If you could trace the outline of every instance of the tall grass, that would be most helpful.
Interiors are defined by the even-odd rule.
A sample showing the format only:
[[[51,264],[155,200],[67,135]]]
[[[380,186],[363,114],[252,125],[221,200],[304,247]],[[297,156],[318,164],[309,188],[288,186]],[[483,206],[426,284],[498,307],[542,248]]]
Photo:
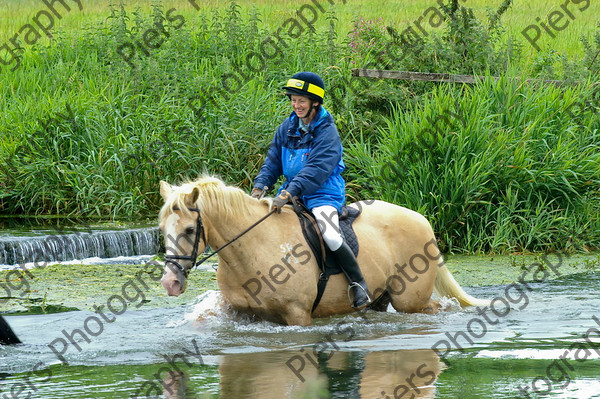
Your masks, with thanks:
[[[230,183],[249,189],[277,126],[291,111],[286,97],[279,94],[282,83],[295,72],[310,69],[323,75],[328,85],[325,106],[333,112],[346,147],[348,191],[350,198],[381,198],[419,210],[431,219],[445,249],[456,251],[510,251],[530,249],[599,247],[598,204],[598,115],[595,104],[574,121],[565,114],[565,107],[590,95],[584,85],[571,89],[531,88],[505,80],[466,88],[387,81],[359,81],[349,76],[354,61],[368,62],[374,53],[349,47],[353,3],[327,8],[314,27],[297,38],[281,33],[288,46],[254,72],[249,71],[245,60],[285,19],[294,17],[298,5],[287,1],[282,8],[258,1],[253,9],[246,1],[195,10],[186,2],[167,1],[164,5],[139,3],[136,11],[114,4],[103,15],[96,4],[89,11],[103,16],[77,33],[66,29],[55,32],[54,39],[25,52],[21,67],[14,72],[2,71],[0,93],[0,213],[8,215],[33,214],[62,214],[74,217],[128,218],[154,215],[159,206],[158,180],[177,181],[206,172],[220,175]],[[491,41],[485,24],[471,19],[474,35],[444,35],[450,25],[429,36],[437,43],[430,53],[407,59],[407,66],[475,71],[474,64],[501,74],[503,67],[512,68],[511,76],[533,73],[549,77],[552,64],[548,61],[535,70],[522,59],[506,60],[507,41]],[[115,51],[123,43],[134,42],[159,23],[170,36],[147,57],[138,48],[133,69]],[[407,158],[405,147],[419,138],[420,130],[449,109],[466,120],[448,127],[452,133],[418,139],[417,157]],[[181,28],[165,19],[171,5],[186,18]],[[589,59],[600,43],[591,39],[580,58]],[[380,169],[400,156],[400,174]],[[403,26],[383,23],[382,40]],[[244,77],[234,86],[222,76],[241,73]],[[583,79],[595,75],[584,66],[576,70]],[[421,10],[422,3],[407,4],[406,10]],[[578,58],[568,59],[574,69]]]
[[[296,56],[269,60],[264,72],[254,73],[234,91],[224,90],[223,74],[239,70],[245,75],[249,73],[243,63],[249,51],[260,51],[258,44],[272,32],[259,25],[258,14],[242,17],[236,4],[232,3],[227,10],[209,14],[199,14],[179,29],[168,25],[162,7],[156,6],[151,16],[131,15],[121,7],[113,7],[109,18],[78,35],[63,34],[51,44],[23,61],[23,67],[6,75],[0,88],[0,129],[7,133],[0,141],[2,148],[2,170],[0,208],[3,213],[61,213],[73,216],[105,215],[113,217],[152,213],[158,205],[157,183],[161,178],[172,181],[195,177],[202,172],[218,174],[237,184],[248,186],[255,174],[277,125],[290,111],[285,97],[277,94],[284,79],[300,69],[323,70],[326,65],[320,57],[311,57],[309,50],[313,45],[327,46],[327,35],[306,35],[298,40],[282,36],[299,50]],[[141,32],[153,27],[156,21],[163,22],[172,37],[149,56],[135,57],[136,68],[132,69],[115,51],[120,44],[137,39]],[[63,114],[67,105],[73,110],[74,121],[64,120],[57,114]],[[335,59],[339,47],[329,44]]]
[[[397,27],[401,30],[417,21],[429,7],[438,5],[437,1],[427,0],[373,0],[368,2],[349,0],[337,0],[339,25],[338,32],[341,36],[351,29],[353,21],[361,17],[367,20],[383,19],[385,23]],[[571,57],[578,55],[584,50],[579,39],[583,36],[589,37],[597,25],[600,12],[600,4],[590,0],[590,5],[585,11],[579,12],[571,2],[568,7],[574,17],[565,29],[552,36],[545,34],[538,40],[543,51],[553,50]],[[549,13],[561,8],[555,4],[540,0],[534,0],[526,2],[517,2],[507,10],[503,18],[506,29],[506,37],[512,36],[525,46],[528,59],[533,59],[537,52],[526,42],[521,33],[528,25],[536,23],[537,16],[544,22]],[[40,0],[4,0],[0,5],[0,42],[6,41],[25,24],[30,22],[34,14],[45,7]],[[288,14],[308,2],[300,2],[289,0],[238,0],[242,13],[247,14],[254,8],[259,12],[265,25],[272,29],[281,24]],[[68,16],[56,22],[56,29],[64,31],[80,30],[85,25],[94,24],[99,20],[106,18],[109,5],[118,0],[100,0],[92,2],[84,2],[84,12],[71,12]],[[461,3],[473,9],[476,16],[482,19],[500,7],[504,0],[468,0]],[[166,10],[174,7],[187,18],[192,18],[198,13],[187,0],[161,0]],[[222,10],[227,8],[228,2],[216,0],[196,1],[202,12],[208,14],[213,10]],[[137,10],[141,13],[146,14],[152,11],[152,2],[145,0],[126,0],[128,10]],[[324,4],[329,5],[328,0],[320,0]],[[582,2],[577,8],[582,8]]]
[[[348,150],[354,161],[353,181],[374,196],[418,210],[431,220],[443,248],[450,251],[501,252],[522,251],[532,249],[597,248],[600,237],[600,123],[594,109],[586,110],[577,123],[565,110],[582,95],[580,90],[538,86],[506,80],[488,80],[474,86],[460,89],[448,87],[436,88],[427,96],[427,100],[407,110],[396,107],[374,146],[357,143]]]

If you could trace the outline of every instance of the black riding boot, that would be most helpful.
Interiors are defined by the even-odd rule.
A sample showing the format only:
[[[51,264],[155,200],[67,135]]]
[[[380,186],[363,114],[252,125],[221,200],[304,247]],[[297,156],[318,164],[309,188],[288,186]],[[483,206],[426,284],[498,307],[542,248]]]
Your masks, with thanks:
[[[367,305],[372,302],[369,297],[366,282],[360,270],[355,256],[351,249],[345,241],[339,249],[332,252],[338,265],[342,268],[350,283],[350,287],[354,297],[352,305],[355,308],[359,308]]]

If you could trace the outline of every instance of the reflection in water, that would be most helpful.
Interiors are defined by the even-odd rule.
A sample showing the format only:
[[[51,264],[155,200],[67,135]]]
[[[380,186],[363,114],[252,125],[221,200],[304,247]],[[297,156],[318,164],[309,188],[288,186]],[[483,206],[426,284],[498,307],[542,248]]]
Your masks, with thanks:
[[[304,383],[286,366],[286,362],[295,355],[301,353],[297,351],[278,351],[276,352],[264,352],[244,354],[228,355],[224,356],[218,370],[221,376],[221,395],[224,399],[228,397],[253,398],[283,398],[290,397],[290,392],[305,392],[307,388],[313,388],[320,371],[313,367],[305,370],[304,378],[313,383],[309,384]]]
[[[409,398],[435,398],[434,384],[442,369],[438,356],[431,350],[406,350],[375,352],[341,352],[321,353],[315,357],[305,349],[296,351],[285,351],[231,354],[223,355],[220,367],[220,398],[255,398],[266,399],[331,397],[338,398],[369,398],[386,399]],[[166,377],[163,384],[165,397],[169,399],[180,399],[191,397],[187,387],[189,379],[184,373],[171,372]],[[306,359],[305,363],[299,362],[300,357]]]
[[[434,384],[443,368],[443,364],[435,352],[428,349],[421,350],[406,350],[379,352],[370,352],[365,355],[365,365],[362,375],[360,386],[360,398],[379,398],[383,399],[394,398],[435,398],[435,388]]]
[[[181,399],[194,397],[189,395],[192,393],[188,391],[189,376],[185,373],[181,371],[169,371],[165,376],[162,384],[163,386],[163,394],[166,399]]]

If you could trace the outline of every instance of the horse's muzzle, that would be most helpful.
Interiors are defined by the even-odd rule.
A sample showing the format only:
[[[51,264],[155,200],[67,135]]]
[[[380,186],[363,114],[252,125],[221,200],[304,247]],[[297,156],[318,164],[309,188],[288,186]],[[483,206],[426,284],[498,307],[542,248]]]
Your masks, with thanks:
[[[161,283],[167,292],[168,296],[178,296],[183,293],[184,293],[187,287],[187,280],[183,272],[179,271],[175,272],[169,271],[161,278]]]

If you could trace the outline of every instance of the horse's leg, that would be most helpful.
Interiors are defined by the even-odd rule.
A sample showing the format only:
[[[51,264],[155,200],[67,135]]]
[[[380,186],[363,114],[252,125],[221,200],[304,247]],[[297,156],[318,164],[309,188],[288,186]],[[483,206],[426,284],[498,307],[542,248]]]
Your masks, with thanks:
[[[429,262],[431,266],[427,272],[417,276],[414,272],[410,271],[410,267],[401,267],[401,270],[395,270],[387,281],[387,290],[390,295],[391,303],[394,309],[399,312],[410,313],[436,313],[441,307],[438,301],[431,299],[436,273],[433,263]],[[398,264],[394,267],[398,269]],[[402,258],[409,259],[407,256]]]
[[[390,287],[391,295],[391,303],[393,308],[398,312],[411,313],[423,313],[434,314],[438,312],[441,308],[439,301],[431,299],[431,294],[426,297],[418,290],[407,290],[408,292],[398,295],[394,295],[395,287]]]
[[[298,304],[292,304],[288,306],[286,313],[282,315],[284,320],[287,325],[295,325],[306,326],[312,324],[312,319],[310,311],[304,308]]]
[[[425,255],[430,253],[428,243],[435,239],[429,225],[424,219],[419,218],[415,221],[422,220],[423,224],[420,229],[414,229],[410,238],[404,239],[404,245],[398,249],[397,257],[400,261],[395,264],[391,276],[387,281],[389,285],[388,291],[391,297],[391,303],[396,311],[410,313],[436,313],[441,307],[438,301],[431,299],[437,274],[437,262]]]
[[[196,321],[202,321],[210,317],[227,316],[233,316],[235,313],[230,305],[221,293],[217,301],[213,302],[207,302],[207,308],[201,310],[196,319]]]
[[[398,295],[391,294],[391,303],[393,308],[398,312],[411,313],[422,313],[435,314],[440,310],[441,306],[439,301],[428,298],[423,298],[419,293],[409,292],[408,294]],[[391,291],[395,290],[392,286]]]
[[[421,312],[424,313],[433,314],[437,313],[441,308],[441,305],[439,301],[431,299],[429,299],[429,300],[425,307],[421,309],[420,313]]]

